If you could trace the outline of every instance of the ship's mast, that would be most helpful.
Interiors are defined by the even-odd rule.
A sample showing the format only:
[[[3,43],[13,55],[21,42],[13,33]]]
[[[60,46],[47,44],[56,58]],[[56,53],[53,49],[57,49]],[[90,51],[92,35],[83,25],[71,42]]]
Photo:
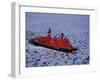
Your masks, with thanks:
[[[48,32],[48,36],[51,37],[51,28],[49,28]]]
[[[64,33],[61,33],[61,38],[65,37],[64,36]]]

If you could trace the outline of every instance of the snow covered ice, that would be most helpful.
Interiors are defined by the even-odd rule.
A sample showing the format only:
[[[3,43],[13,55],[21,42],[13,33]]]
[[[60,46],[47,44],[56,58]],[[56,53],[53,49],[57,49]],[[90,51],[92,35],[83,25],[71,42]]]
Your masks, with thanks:
[[[42,13],[38,13],[26,12],[26,54],[25,58],[26,62],[26,67],[37,67],[52,66],[56,66],[79,65],[85,65],[90,63],[90,59],[89,44],[89,16],[87,15],[82,15],[66,14],[67,15],[61,14],[56,14]],[[63,32],[65,35],[65,37],[69,38],[69,39],[74,46],[78,48],[76,54],[65,53],[63,52],[57,51],[50,49],[38,46],[35,46],[29,43],[29,40],[36,37],[44,36],[46,35],[49,28],[51,28],[53,37],[57,35],[58,37],[61,32]]]

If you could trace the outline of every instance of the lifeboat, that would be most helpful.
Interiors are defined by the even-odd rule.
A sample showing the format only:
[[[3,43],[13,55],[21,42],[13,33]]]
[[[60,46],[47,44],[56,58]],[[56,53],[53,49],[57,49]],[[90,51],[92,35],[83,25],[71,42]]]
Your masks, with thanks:
[[[63,52],[70,52],[70,53],[78,51],[77,50],[77,48],[73,46],[69,40],[69,39],[64,37],[64,33],[61,33],[61,36],[57,38],[53,38],[51,35],[51,30],[50,28],[47,34],[47,36],[37,37],[39,38],[34,38],[29,41],[30,43],[36,46],[39,46],[51,49]]]

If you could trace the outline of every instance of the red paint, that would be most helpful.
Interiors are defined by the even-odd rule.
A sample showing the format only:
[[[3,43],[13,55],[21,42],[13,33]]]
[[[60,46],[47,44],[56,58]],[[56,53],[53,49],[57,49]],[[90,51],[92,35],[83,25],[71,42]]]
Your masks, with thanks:
[[[51,31],[49,31],[47,36],[45,36],[38,38],[32,40],[34,41],[35,40],[36,41],[44,44],[50,46],[54,48],[62,48],[69,49],[74,48],[70,42],[69,39],[64,37],[64,35],[62,38],[62,36],[58,38],[53,38],[51,35]]]

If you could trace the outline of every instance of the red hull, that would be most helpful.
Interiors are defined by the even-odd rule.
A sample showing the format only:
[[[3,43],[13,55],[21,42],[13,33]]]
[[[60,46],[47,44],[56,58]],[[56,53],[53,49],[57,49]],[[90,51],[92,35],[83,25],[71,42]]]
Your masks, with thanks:
[[[47,36],[45,36],[37,38],[35,38],[33,39],[29,42],[37,46],[41,46],[44,47],[55,50],[65,52],[74,52],[78,49],[74,47],[73,46],[70,42],[69,39],[65,38],[64,37],[62,33],[61,37],[56,38],[52,38],[51,33],[50,35],[50,31],[49,31]]]

